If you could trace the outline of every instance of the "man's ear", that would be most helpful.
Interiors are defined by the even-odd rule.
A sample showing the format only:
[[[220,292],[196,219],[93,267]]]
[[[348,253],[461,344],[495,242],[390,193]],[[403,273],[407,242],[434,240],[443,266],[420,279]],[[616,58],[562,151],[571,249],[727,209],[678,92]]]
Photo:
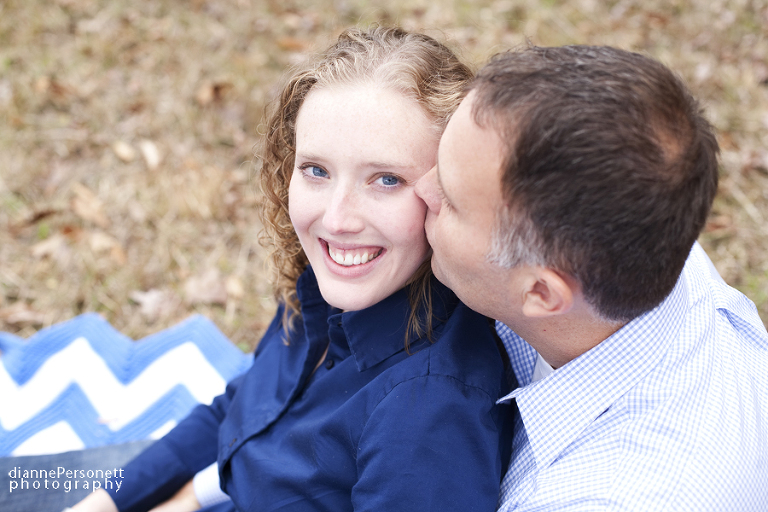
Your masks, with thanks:
[[[523,300],[523,314],[528,317],[543,317],[559,315],[566,313],[571,309],[574,303],[574,289],[575,283],[571,283],[569,279],[550,269],[541,267],[534,267],[526,278]]]

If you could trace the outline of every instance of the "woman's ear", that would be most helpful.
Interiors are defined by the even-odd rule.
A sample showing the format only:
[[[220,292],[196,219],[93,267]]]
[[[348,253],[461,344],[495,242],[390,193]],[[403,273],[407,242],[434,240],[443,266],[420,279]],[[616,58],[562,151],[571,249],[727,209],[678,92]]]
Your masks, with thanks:
[[[564,314],[571,310],[574,303],[574,296],[576,283],[559,273],[545,267],[533,267],[526,281],[523,298],[523,314],[528,317],[534,317],[539,318]]]

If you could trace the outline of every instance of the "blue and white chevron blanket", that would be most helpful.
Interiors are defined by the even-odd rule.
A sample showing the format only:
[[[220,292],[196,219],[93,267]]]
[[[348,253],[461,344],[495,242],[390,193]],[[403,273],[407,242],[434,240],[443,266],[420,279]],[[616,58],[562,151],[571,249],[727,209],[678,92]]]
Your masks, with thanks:
[[[194,316],[179,324],[136,342],[118,332],[97,314],[85,314],[42,330],[26,340],[0,331],[0,456],[48,454],[138,440],[159,438],[179,421],[198,403],[208,403],[223,391],[227,382],[247,369],[253,358],[236,348],[206,317]]]

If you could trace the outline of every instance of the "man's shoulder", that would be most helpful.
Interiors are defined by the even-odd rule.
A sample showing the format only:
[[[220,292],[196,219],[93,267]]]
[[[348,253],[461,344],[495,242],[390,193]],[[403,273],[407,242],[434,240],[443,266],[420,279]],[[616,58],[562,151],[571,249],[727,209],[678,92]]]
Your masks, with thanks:
[[[692,249],[683,272],[689,297],[689,308],[685,313],[689,331],[694,330],[700,336],[710,336],[718,351],[757,352],[759,357],[768,358],[768,333],[754,303],[740,291],[728,285],[722,278],[701,246],[697,242]]]

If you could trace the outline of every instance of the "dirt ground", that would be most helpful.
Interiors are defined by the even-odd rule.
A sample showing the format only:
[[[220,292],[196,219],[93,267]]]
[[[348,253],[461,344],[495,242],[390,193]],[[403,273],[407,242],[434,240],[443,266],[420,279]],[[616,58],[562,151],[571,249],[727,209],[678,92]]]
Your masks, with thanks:
[[[768,319],[768,77],[768,0],[476,0],[424,0],[388,2],[386,8],[356,0],[142,0],[1,0],[0,5],[0,329],[26,337],[41,328],[88,311],[99,312],[119,330],[136,339],[165,328],[196,312],[205,315],[244,350],[255,346],[275,307],[265,273],[255,206],[260,200],[252,182],[254,149],[261,132],[263,111],[282,72],[309,52],[327,46],[344,27],[379,22],[425,31],[446,42],[477,67],[494,53],[530,41],[538,45],[607,44],[652,55],[677,71],[701,100],[718,131],[722,164],[721,191],[701,242],[725,280],[755,300],[764,321]]]

